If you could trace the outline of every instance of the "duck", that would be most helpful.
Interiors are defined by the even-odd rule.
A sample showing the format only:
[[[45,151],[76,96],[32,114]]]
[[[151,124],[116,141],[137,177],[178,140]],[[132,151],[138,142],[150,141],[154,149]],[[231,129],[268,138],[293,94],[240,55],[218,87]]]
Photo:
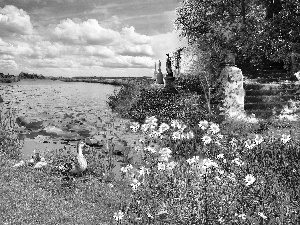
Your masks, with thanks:
[[[87,145],[84,141],[79,141],[77,144],[77,154],[76,159],[73,160],[62,165],[60,165],[56,167],[60,172],[61,174],[66,176],[71,175],[81,175],[87,168],[87,161],[82,152],[84,147],[88,146]]]

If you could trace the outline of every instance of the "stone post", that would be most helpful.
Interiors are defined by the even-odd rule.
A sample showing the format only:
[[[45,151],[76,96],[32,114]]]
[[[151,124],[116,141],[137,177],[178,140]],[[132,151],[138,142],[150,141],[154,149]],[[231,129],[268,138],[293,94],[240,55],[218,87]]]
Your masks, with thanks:
[[[155,67],[154,76],[154,80],[157,80],[157,75],[158,73],[156,69],[156,61],[155,63]]]
[[[234,65],[235,61],[234,54],[228,53],[225,58],[225,66],[222,70],[220,74],[219,81],[221,85],[221,96],[223,97],[222,102],[222,109],[225,116],[225,119],[228,118],[236,119],[241,118],[245,118],[246,115],[244,109],[244,103],[245,91],[243,87],[243,78],[242,71]]]
[[[164,85],[163,92],[168,93],[173,93],[178,94],[178,92],[174,86],[175,76],[174,78],[171,66],[171,61],[168,53],[167,55],[166,53],[167,57],[166,66],[167,74],[164,78]]]
[[[157,76],[156,83],[159,84],[163,84],[164,83],[163,80],[163,75],[161,71],[161,63],[159,59],[159,66]]]

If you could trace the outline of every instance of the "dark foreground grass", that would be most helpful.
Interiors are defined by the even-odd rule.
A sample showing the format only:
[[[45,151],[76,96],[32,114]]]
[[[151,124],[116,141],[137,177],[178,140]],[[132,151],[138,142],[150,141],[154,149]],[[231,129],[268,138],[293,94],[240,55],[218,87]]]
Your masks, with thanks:
[[[119,206],[126,201],[126,197],[122,183],[118,182],[114,182],[112,188],[110,184],[106,183],[95,177],[78,178],[73,181],[62,181],[61,177],[50,176],[46,170],[37,171],[30,167],[12,168],[13,162],[1,153],[0,166],[0,191],[1,195],[0,202],[0,218],[1,224],[14,224],[12,225],[24,224],[116,224],[113,220],[113,214],[119,210]]]

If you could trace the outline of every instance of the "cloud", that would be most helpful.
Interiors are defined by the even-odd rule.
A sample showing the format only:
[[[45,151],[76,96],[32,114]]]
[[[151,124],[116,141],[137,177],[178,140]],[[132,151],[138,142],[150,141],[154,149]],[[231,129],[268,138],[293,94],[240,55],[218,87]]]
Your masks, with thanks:
[[[84,53],[88,55],[95,56],[104,57],[102,58],[107,58],[114,57],[115,55],[115,54],[112,50],[105,46],[86,46],[82,49],[84,49]]]
[[[74,68],[78,67],[78,64],[74,61],[70,59],[66,59],[57,58],[53,59],[36,59],[31,61],[30,64],[32,67],[41,68]]]
[[[18,65],[14,60],[8,59],[0,59],[0,67],[3,69],[13,70],[17,70],[18,69]]]
[[[16,7],[12,5],[7,5],[3,8],[0,8],[0,27],[2,31],[2,34],[4,34],[3,30],[4,31],[11,33],[22,34],[20,35],[32,34],[33,32],[33,27],[31,23],[29,15],[23,10]]]
[[[151,46],[149,45],[134,45],[126,44],[128,45],[119,46],[119,49],[116,50],[117,53],[121,55],[134,56],[151,56],[153,55],[153,51]]]
[[[55,28],[53,32],[55,36],[61,40],[69,42],[75,44],[87,44],[91,45],[108,44],[119,38],[119,33],[115,31],[101,27],[96,19],[89,19],[81,23],[75,23],[72,19],[67,19],[60,22]]]
[[[132,25],[130,28],[126,27],[122,29],[121,33],[124,37],[124,38],[128,40],[132,43],[137,44],[145,44],[149,43],[150,39],[148,36],[139,34],[135,32],[135,29]]]
[[[141,57],[123,56],[118,56],[113,59],[110,59],[102,61],[103,63],[102,67],[119,68],[152,68],[154,63],[154,62],[151,58],[147,57]]]

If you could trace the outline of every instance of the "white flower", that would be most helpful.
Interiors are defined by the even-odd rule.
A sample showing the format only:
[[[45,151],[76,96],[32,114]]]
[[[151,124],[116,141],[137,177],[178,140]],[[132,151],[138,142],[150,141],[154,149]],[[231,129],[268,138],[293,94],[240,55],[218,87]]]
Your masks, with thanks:
[[[141,129],[144,133],[147,132],[150,127],[150,125],[148,124],[143,124],[141,127]]]
[[[173,152],[169,149],[171,148],[164,147],[166,148],[162,148],[159,152],[160,154],[165,155],[169,155]]]
[[[187,139],[187,134],[182,133],[181,135],[181,139]]]
[[[257,134],[254,140],[256,144],[256,145],[260,144],[265,140],[263,138],[258,135]]]
[[[162,133],[166,131],[170,128],[168,124],[164,123],[162,123],[159,128],[159,133]]]
[[[239,215],[238,216],[238,217],[244,220],[246,220],[246,215],[245,214],[241,214]]]
[[[158,170],[165,170],[165,164],[160,162],[158,164]]]
[[[225,221],[221,216],[218,220],[218,222],[223,223]]]
[[[149,169],[144,167],[143,165],[138,172],[139,174],[139,176],[144,176],[146,171],[147,174],[149,174]]]
[[[214,123],[211,123],[209,130],[212,134],[215,134],[219,132],[220,130],[218,125]]]
[[[252,149],[256,146],[256,144],[252,144],[251,140],[247,139],[249,140],[245,141],[245,147],[251,150]]]
[[[226,172],[223,170],[218,169],[218,173],[222,175]]]
[[[152,136],[156,138],[160,136],[160,133],[156,131],[152,131],[152,133],[150,134],[154,135]]]
[[[112,188],[114,187],[114,185],[110,183],[107,185]]]
[[[210,143],[212,140],[210,136],[205,135],[202,137],[202,141],[203,141],[205,145]]]
[[[204,159],[203,162],[203,167],[205,168],[214,167],[218,167],[218,164],[217,163],[213,161],[208,158],[206,159]]]
[[[171,127],[176,128],[177,128],[181,125],[180,124],[178,120],[172,120],[171,123]]]
[[[156,153],[156,151],[154,147],[149,146],[145,148],[145,150],[150,152],[151,153]]]
[[[222,153],[217,155],[217,159],[223,158],[222,159],[224,158],[224,154]]]
[[[290,135],[282,134],[281,140],[284,144],[288,142],[290,139],[291,141]]]
[[[118,221],[119,221],[123,219],[124,215],[124,214],[121,210],[118,212],[113,214],[115,215],[113,216],[117,222]]]
[[[185,125],[179,125],[178,128],[180,131],[181,132],[182,132],[188,127]]]
[[[263,219],[267,219],[267,218],[263,213],[259,212],[258,215],[262,217]]]
[[[234,158],[236,159],[232,160],[232,162],[236,163],[239,167],[240,166],[244,165],[244,162],[238,158]]]
[[[173,132],[172,137],[172,139],[176,140],[181,139],[181,134],[178,132]]]
[[[177,164],[178,163],[176,163],[174,161],[167,163],[166,168],[166,169],[171,170],[173,170]]]
[[[186,135],[186,137],[187,139],[194,138],[194,133],[191,131],[189,131]]]
[[[154,130],[155,128],[156,130],[157,124],[158,123],[152,123],[154,124],[150,124],[150,129]],[[157,133],[158,133],[158,132],[157,131]]]
[[[194,163],[195,163],[195,159],[194,158],[190,158],[186,160],[188,163],[190,165]]]
[[[145,123],[148,124],[153,125],[151,124],[156,124],[157,122],[157,118],[154,116],[146,118]]]
[[[203,130],[207,129],[209,125],[208,121],[204,120],[202,121],[200,121],[198,125],[199,125],[199,127]]]
[[[127,172],[127,168],[126,167],[122,167],[120,168],[121,172],[126,173]]]
[[[133,179],[131,184],[129,185],[131,185],[133,190],[136,190],[138,186],[139,187],[141,184],[137,179]]]
[[[254,183],[256,179],[255,178],[253,175],[249,174],[245,177],[246,186],[248,186]]]
[[[168,161],[171,156],[168,154],[163,154],[157,159],[160,161],[164,162],[168,162]]]
[[[224,136],[223,135],[219,133],[218,135],[217,133],[217,138],[222,139],[223,139]]]
[[[141,125],[137,122],[133,122],[131,126],[130,127],[133,132],[137,132],[140,126]]]

